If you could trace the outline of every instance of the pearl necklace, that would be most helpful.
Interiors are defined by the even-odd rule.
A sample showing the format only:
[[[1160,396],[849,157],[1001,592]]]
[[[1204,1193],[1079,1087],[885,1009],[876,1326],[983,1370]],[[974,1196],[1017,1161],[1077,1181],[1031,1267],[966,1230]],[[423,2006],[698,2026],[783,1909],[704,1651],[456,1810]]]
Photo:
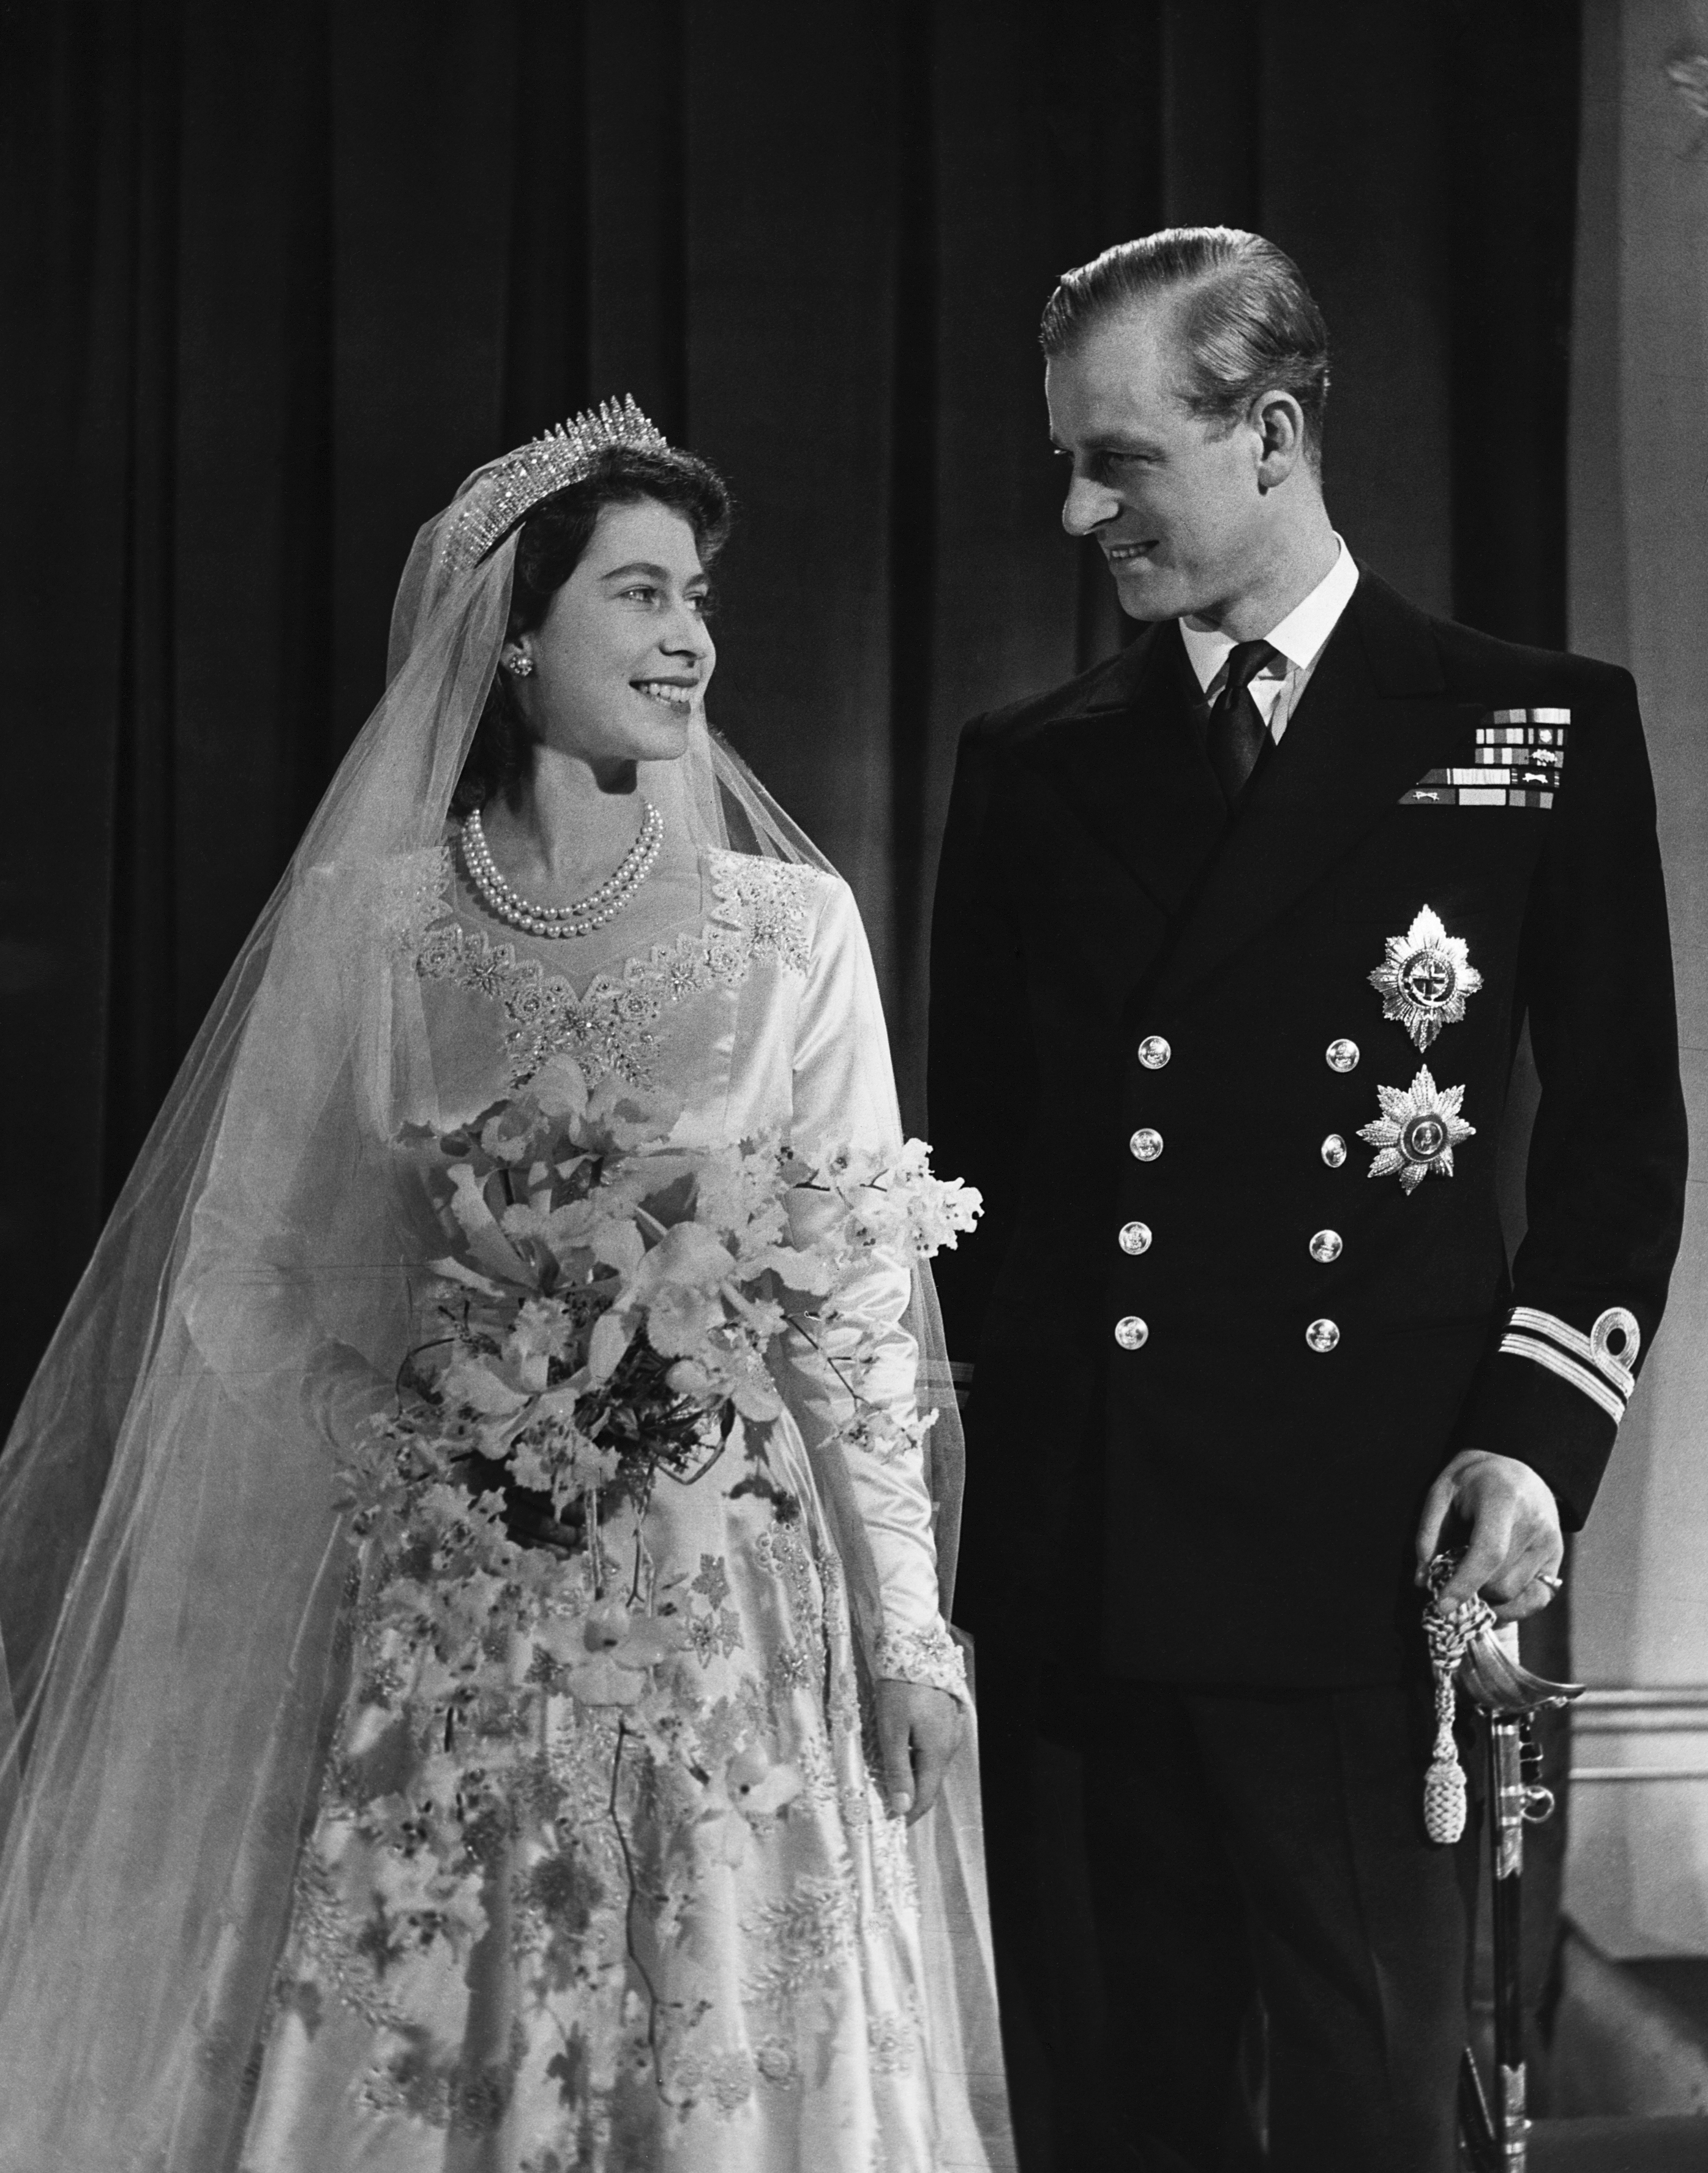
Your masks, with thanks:
[[[628,904],[650,871],[663,842],[664,818],[650,802],[642,801],[644,812],[639,835],[612,876],[586,897],[567,906],[542,906],[522,897],[499,873],[486,842],[478,809],[466,817],[459,835],[462,860],[471,884],[488,909],[506,924],[536,936],[562,939],[585,935],[608,923]]]

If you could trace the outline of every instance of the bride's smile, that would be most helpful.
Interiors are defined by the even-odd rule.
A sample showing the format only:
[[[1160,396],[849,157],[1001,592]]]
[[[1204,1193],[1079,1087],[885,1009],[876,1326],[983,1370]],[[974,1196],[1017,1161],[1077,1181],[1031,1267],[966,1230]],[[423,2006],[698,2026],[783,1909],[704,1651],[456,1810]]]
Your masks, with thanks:
[[[515,682],[518,707],[540,747],[591,766],[677,759],[686,749],[689,721],[715,665],[716,651],[705,621],[709,581],[690,527],[680,514],[653,499],[604,509],[586,553],[555,596],[540,626],[507,645],[506,658],[524,657],[533,669]]]

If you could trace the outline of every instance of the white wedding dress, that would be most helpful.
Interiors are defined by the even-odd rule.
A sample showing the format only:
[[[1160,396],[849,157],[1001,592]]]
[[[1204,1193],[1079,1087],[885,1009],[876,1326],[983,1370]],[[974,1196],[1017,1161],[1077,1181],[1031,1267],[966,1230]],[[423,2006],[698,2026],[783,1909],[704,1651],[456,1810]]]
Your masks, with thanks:
[[[659,1480],[644,1527],[660,1584],[676,1589],[693,1642],[659,1668],[685,1755],[663,1762],[623,1732],[622,1709],[553,1694],[539,1762],[546,1816],[492,1846],[483,1893],[488,1928],[462,1967],[439,1941],[415,1955],[374,1937],[373,1863],[352,1832],[351,1805],[380,1784],[340,1746],[383,1725],[385,1686],[366,1665],[358,1608],[342,1712],[329,1726],[326,1777],[302,1853],[239,2160],[243,2173],[936,2173],[1009,2164],[978,1852],[976,1761],[969,1729],[944,1804],[913,1830],[886,1812],[877,1777],[870,1685],[884,1675],[967,1694],[961,1657],[940,1615],[930,1501],[918,1453],[850,1453],[838,1505],[813,1453],[847,1398],[827,1361],[793,1365],[769,1445],[770,1477],[800,1504],[793,1517],[740,1483],[750,1469],[738,1433],[703,1480]],[[593,1081],[614,1073],[638,1098],[679,1107],[676,1142],[708,1147],[772,1131],[802,1146],[845,1143],[894,1152],[901,1140],[886,1037],[865,940],[848,887],[814,867],[707,848],[661,864],[631,911],[590,939],[533,946],[483,916],[448,844],[399,863],[391,906],[397,1064],[391,1111],[400,1228],[423,1262],[447,1248],[402,1135],[407,1124],[448,1130],[523,1085],[549,1054],[568,1051]],[[880,1255],[851,1305],[888,1331],[866,1397],[907,1412],[915,1393],[907,1265]],[[879,1626],[862,1651],[843,1540],[857,1518]]]

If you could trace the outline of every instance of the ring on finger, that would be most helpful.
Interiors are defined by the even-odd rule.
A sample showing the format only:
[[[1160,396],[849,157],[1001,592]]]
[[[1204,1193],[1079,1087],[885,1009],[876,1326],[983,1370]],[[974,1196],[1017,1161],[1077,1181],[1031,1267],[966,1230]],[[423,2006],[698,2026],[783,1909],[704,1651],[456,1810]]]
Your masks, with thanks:
[[[1533,1581],[1542,1583],[1552,1593],[1557,1593],[1563,1589],[1564,1581],[1560,1577],[1544,1572],[1538,1572]]]

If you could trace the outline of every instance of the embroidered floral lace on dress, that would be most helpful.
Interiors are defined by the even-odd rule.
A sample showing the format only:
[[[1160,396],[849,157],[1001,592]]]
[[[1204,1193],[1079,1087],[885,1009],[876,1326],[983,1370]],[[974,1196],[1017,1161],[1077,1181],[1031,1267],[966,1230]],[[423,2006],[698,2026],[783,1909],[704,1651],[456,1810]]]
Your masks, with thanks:
[[[873,1671],[880,1677],[938,1688],[966,1702],[969,1697],[963,1653],[944,1622],[939,1617],[924,1630],[883,1631],[877,1638]]]
[[[525,1766],[531,1820],[493,1836],[481,1903],[490,1923],[505,1893],[507,1969],[488,1948],[465,1969],[427,1928],[445,1898],[423,1891],[423,1938],[413,1955],[376,1938],[369,1888],[389,1872],[353,1835],[372,1782],[362,1757],[335,1756],[299,1878],[291,1934],[274,1988],[273,2054],[245,2173],[296,2169],[353,2131],[369,2141],[436,2132],[468,2143],[520,2130],[534,2148],[488,2161],[519,2173],[628,2172],[643,2165],[865,2170],[878,2162],[927,2173],[929,2131],[921,2076],[924,1987],[914,1932],[918,1897],[904,1826],[886,1814],[876,1790],[838,1561],[821,1524],[775,1524],[763,1502],[732,1496],[723,1484],[673,1493],[663,1512],[677,1527],[661,1556],[698,1569],[675,1586],[692,1643],[669,1669],[667,1702],[612,1707],[568,1694],[569,1675],[541,1651],[515,1658],[547,1690],[546,1723]],[[397,1689],[380,1669],[358,1671],[348,1741],[385,1742]],[[344,2077],[337,2120],[321,2131],[312,2105],[314,2075]],[[637,1955],[660,1997],[650,2015],[633,1992]],[[564,1592],[573,1599],[585,1567],[568,1566]],[[358,1607],[358,1669],[369,1644]]]
[[[810,867],[727,851],[708,855],[715,903],[705,927],[628,961],[619,972],[599,973],[579,996],[568,980],[506,940],[498,941],[452,918],[453,851],[448,844],[399,873],[391,919],[401,946],[425,979],[441,979],[488,996],[503,1008],[511,1086],[523,1086],[550,1055],[563,1050],[574,1056],[593,1082],[611,1071],[639,1091],[655,1085],[659,1047],[653,1030],[667,1007],[704,989],[739,987],[757,960],[768,960],[803,976],[809,965],[807,897],[821,877]]]

